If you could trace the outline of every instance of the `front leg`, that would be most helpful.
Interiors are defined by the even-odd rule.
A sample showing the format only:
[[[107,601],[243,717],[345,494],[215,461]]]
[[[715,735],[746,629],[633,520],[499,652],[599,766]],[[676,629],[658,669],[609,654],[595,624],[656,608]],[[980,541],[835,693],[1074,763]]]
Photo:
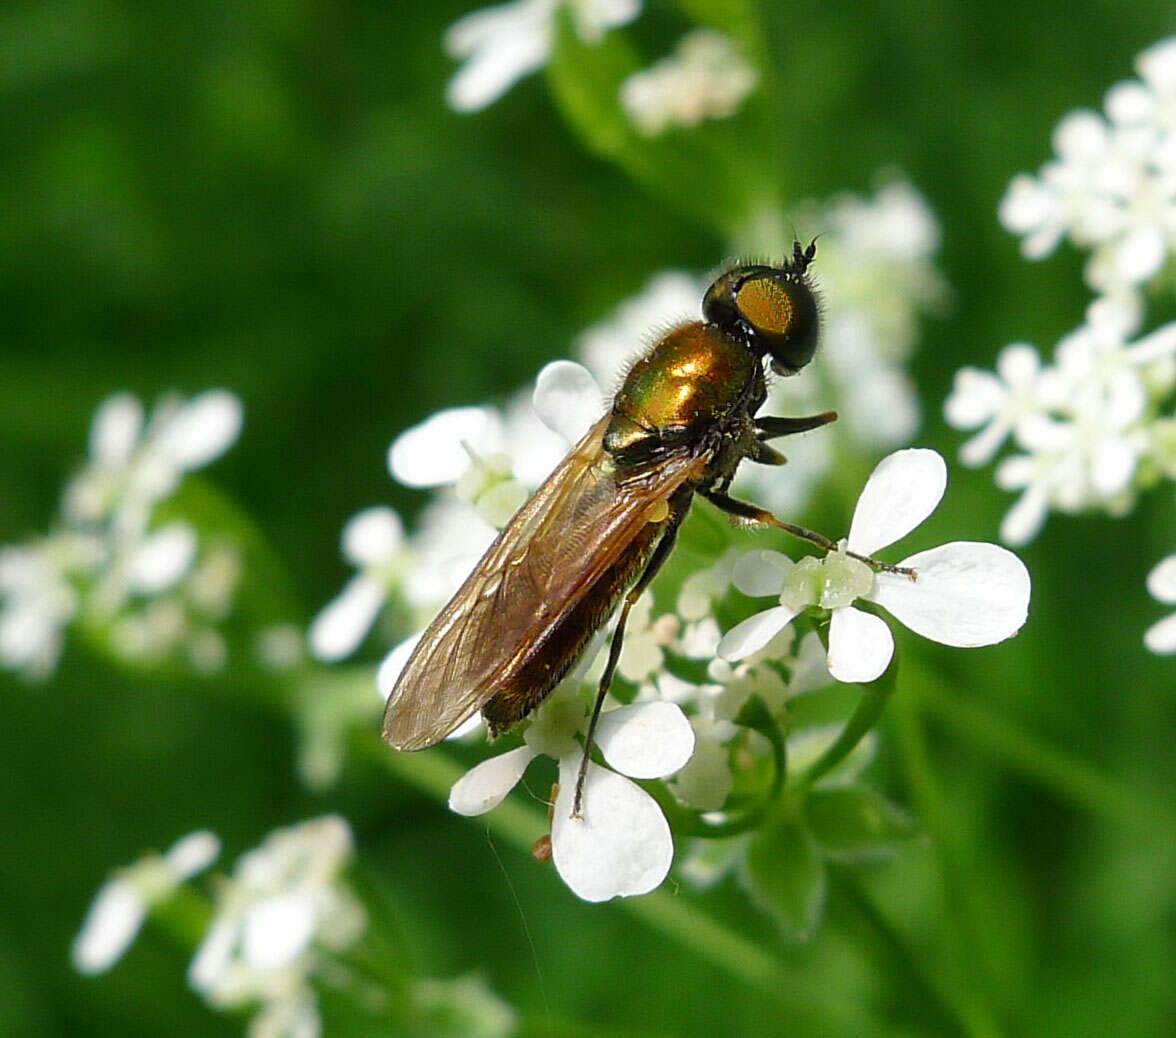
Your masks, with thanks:
[[[754,419],[759,440],[767,440],[812,430],[837,420],[838,416],[833,410],[816,415],[796,418],[767,416]]]
[[[781,529],[800,539],[805,540],[828,552],[838,549],[837,543],[821,534],[799,525],[783,521],[769,511],[751,503],[732,498],[723,489],[700,490],[702,495],[722,510],[732,515]],[[913,580],[917,578],[913,569],[894,566],[848,550],[848,555],[866,564],[876,572],[887,572],[906,576]]]

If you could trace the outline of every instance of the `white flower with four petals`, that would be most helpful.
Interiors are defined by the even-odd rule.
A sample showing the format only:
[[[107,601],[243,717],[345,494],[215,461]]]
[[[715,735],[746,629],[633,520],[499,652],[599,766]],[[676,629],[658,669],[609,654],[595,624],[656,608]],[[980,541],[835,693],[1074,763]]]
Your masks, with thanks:
[[[878,678],[890,663],[894,647],[893,636],[883,619],[852,606],[860,598],[878,604],[914,632],[943,644],[960,647],[990,645],[1012,636],[1026,620],[1030,588],[1029,572],[1014,554],[996,545],[957,541],[910,556],[896,565],[915,575],[875,570],[856,556],[870,556],[898,540],[924,521],[940,502],[946,486],[946,466],[941,456],[932,450],[910,449],[893,453],[877,465],[858,500],[848,537],[822,561],[811,557],[796,563],[782,554],[767,551],[751,552],[735,568],[736,587],[751,596],[778,595],[781,603],[738,624],[719,642],[719,656],[737,661],[759,650],[805,608],[816,606],[830,610],[827,665],[832,676],[843,682],[867,682]]]

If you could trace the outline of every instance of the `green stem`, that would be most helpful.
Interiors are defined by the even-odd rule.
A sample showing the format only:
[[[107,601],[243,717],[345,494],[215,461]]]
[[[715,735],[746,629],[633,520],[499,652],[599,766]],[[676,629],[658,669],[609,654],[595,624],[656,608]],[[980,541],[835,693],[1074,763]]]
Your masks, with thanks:
[[[947,898],[946,920],[952,929],[944,960],[953,969],[955,1002],[969,1034],[986,1038],[999,1035],[1002,1031],[990,1002],[989,987],[984,972],[980,941],[975,923],[973,893],[966,880],[964,841],[933,773],[914,695],[896,697],[893,712],[907,781],[924,823],[932,837]]]
[[[873,682],[862,686],[863,692],[862,697],[842,732],[834,743],[807,769],[794,780],[793,791],[802,791],[810,787],[844,760],[877,723],[896,685],[897,663],[895,659],[883,674]]]
[[[1073,803],[1118,825],[1127,824],[1149,833],[1169,833],[1176,830],[1176,811],[1159,797],[1139,792],[1025,732],[980,702],[953,694],[936,676],[922,670],[912,684],[926,710],[961,736],[981,746],[1015,770]]]
[[[684,945],[688,950],[734,978],[836,1029],[837,1033],[877,1033],[877,1027],[856,1006],[826,1004],[803,979],[753,941],[714,920],[684,898],[673,895],[664,888],[641,897],[619,899],[612,904]],[[355,735],[357,749],[398,778],[444,803],[451,787],[463,772],[461,766],[438,751],[415,754],[395,752],[383,744],[375,733],[362,732]],[[543,813],[507,799],[481,819],[493,833],[527,854],[535,839],[549,828]]]

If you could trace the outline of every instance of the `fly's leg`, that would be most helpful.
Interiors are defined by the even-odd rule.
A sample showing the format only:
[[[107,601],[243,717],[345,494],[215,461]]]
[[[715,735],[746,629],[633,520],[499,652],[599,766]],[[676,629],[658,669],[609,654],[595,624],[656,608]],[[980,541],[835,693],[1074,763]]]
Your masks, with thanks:
[[[758,437],[761,441],[812,430],[837,420],[838,416],[833,410],[816,415],[796,418],[765,416],[754,420],[757,431]]]
[[[756,463],[768,465],[781,465],[785,463],[785,457],[765,442],[768,440],[811,430],[829,423],[837,419],[837,413],[830,411],[818,415],[796,418],[775,417],[769,416],[756,419],[754,423],[756,429],[755,438],[745,445],[746,458]],[[725,492],[726,486],[721,488]]]
[[[717,490],[701,490],[701,494],[722,510],[731,515],[772,526],[817,546],[828,552],[836,549],[838,544],[823,535],[799,525],[783,521],[770,512],[753,504],[732,498],[724,492]],[[895,566],[849,551],[848,555],[866,564],[876,572],[888,572],[916,579],[916,572],[912,569]]]
[[[647,588],[671,553],[677,536],[677,531],[686,513],[684,509],[671,518],[667,527],[635,585],[625,596],[611,643],[608,658],[602,675],[586,735],[583,753],[575,787],[572,817],[580,820],[584,787],[595,733],[602,707],[620,656],[627,617],[633,605]]]

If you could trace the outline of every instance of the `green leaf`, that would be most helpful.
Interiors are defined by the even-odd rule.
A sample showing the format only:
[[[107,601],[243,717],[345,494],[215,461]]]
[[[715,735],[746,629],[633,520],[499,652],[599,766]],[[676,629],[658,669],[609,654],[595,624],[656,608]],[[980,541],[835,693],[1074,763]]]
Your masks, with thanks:
[[[780,819],[767,824],[749,847],[742,878],[753,900],[776,919],[786,935],[793,940],[806,941],[813,935],[819,922],[826,892],[827,880],[817,847],[811,836],[796,819]]]
[[[758,214],[771,207],[778,196],[771,158],[771,135],[762,131],[760,110],[750,102],[744,108],[753,113],[754,125],[744,125],[745,113],[690,129],[673,129],[654,137],[645,136],[633,125],[619,101],[623,82],[648,64],[621,30],[612,30],[599,43],[584,43],[577,34],[570,14],[565,8],[558,17],[553,52],[546,70],[552,93],[569,125],[578,133],[588,150],[615,163],[638,183],[726,238],[748,226]]]
[[[814,838],[828,855],[840,859],[878,858],[893,853],[898,843],[910,838],[917,830],[915,823],[905,812],[869,787],[854,784],[811,791],[804,801],[804,815]]]

